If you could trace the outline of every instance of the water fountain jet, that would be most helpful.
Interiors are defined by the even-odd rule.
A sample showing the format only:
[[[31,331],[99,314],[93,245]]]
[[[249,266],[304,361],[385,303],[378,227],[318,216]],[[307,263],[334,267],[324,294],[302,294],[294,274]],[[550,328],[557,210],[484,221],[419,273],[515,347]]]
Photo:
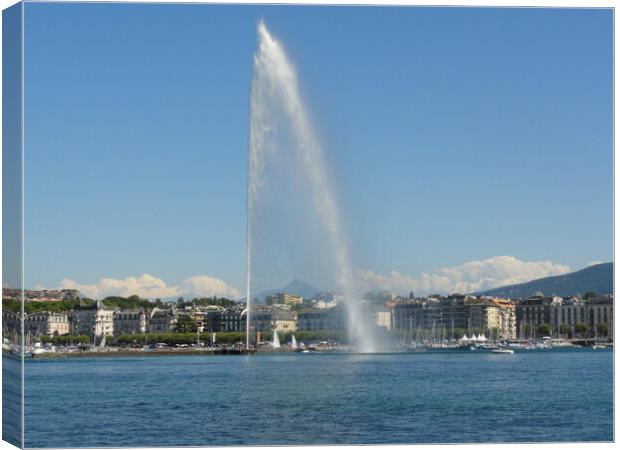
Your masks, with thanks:
[[[258,48],[254,56],[254,74],[251,91],[251,110],[247,194],[247,253],[246,269],[247,329],[246,344],[250,346],[250,327],[252,288],[255,250],[255,229],[259,212],[259,202],[265,194],[265,184],[273,175],[270,165],[274,162],[295,158],[300,161],[301,173],[296,173],[294,183],[304,183],[303,191],[311,191],[311,208],[323,231],[324,237],[329,243],[329,251],[344,298],[346,307],[349,339],[358,352],[375,352],[376,341],[373,337],[374,324],[362,310],[360,303],[361,297],[355,288],[349,253],[341,223],[340,212],[327,174],[324,151],[317,138],[301,96],[296,72],[280,43],[273,37],[262,20],[258,24]]]

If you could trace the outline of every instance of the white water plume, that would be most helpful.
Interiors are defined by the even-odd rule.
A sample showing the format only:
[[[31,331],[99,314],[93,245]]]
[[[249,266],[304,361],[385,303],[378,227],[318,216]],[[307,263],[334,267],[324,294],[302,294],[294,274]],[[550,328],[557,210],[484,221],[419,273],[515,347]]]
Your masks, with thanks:
[[[258,290],[255,285],[256,274],[260,273],[274,282],[274,273],[298,278],[319,277],[328,271],[344,293],[350,340],[359,352],[371,352],[375,350],[374,325],[361,311],[359,294],[355,289],[348,250],[341,222],[340,213],[327,172],[324,151],[317,138],[300,94],[296,72],[280,43],[271,36],[262,20],[258,26],[259,45],[254,57],[254,76],[252,84],[248,182],[247,268],[246,289],[248,305],[251,315],[251,300]]]

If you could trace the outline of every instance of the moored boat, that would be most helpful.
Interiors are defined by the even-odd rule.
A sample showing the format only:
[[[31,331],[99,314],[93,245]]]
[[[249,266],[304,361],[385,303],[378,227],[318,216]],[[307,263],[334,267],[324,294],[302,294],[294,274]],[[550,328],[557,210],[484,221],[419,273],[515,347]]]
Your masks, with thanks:
[[[502,354],[514,354],[514,350],[505,348],[500,348],[496,349],[492,349],[491,352],[491,353]]]

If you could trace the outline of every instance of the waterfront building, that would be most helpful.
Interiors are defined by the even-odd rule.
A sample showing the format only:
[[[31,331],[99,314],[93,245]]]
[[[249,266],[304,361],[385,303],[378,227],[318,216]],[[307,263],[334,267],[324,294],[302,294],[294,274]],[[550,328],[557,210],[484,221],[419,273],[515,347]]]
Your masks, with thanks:
[[[222,314],[225,309],[222,307],[209,305],[206,310],[204,314],[203,325],[203,331],[208,332],[218,332],[222,331],[221,325],[222,319]]]
[[[446,297],[433,297],[402,300],[395,303],[393,309],[393,316],[392,323],[393,329],[407,331],[411,333],[418,329],[424,329],[428,330],[444,328],[448,330],[455,328],[460,328],[464,329],[468,327],[467,313],[465,304],[466,296],[456,294]]]
[[[561,333],[560,328],[563,330],[566,328],[570,329],[570,334],[574,334],[575,326],[579,323],[586,323],[586,306],[582,298],[574,296],[562,299],[562,302],[555,308],[551,314],[552,321],[551,323],[554,334],[558,336],[566,333]]]
[[[297,330],[302,331],[346,331],[346,314],[342,303],[330,308],[311,308],[298,312],[297,326]]]
[[[449,296],[439,298],[441,313],[441,327],[445,326],[448,330],[457,329],[465,330],[469,333],[472,327],[467,302],[476,298],[475,297],[458,294],[454,294]]]
[[[44,311],[39,313],[31,314],[26,314],[24,320],[24,334],[35,337],[46,336],[59,336],[69,334],[71,330],[70,325],[69,317],[66,312],[56,313]],[[14,340],[16,334],[21,334],[22,314],[3,310],[2,315],[3,335]]]
[[[575,336],[577,324],[584,324],[588,329],[587,334],[593,336],[598,325],[603,323],[607,324],[607,335],[613,338],[613,297],[608,295],[584,299],[578,296],[563,298],[554,295],[546,297],[537,291],[531,298],[520,301],[517,307],[517,315],[518,335],[525,338],[533,336],[537,328],[542,325],[549,325],[553,336],[559,337],[565,335],[561,330],[570,329],[570,335]]]
[[[150,317],[150,313],[148,313],[142,309],[137,309],[135,310],[115,311],[113,315],[113,332],[114,336],[117,336],[129,334],[137,334],[146,333],[148,324],[148,317]]]
[[[175,307],[163,309],[155,308],[152,312],[148,324],[148,331],[151,333],[171,333],[176,331],[176,327],[178,315]]]
[[[518,303],[516,310],[517,318],[517,322],[519,329],[519,336],[522,338],[529,338],[534,336],[537,329],[542,325],[547,324],[553,326],[552,322],[556,316],[554,313],[562,303],[562,298],[555,295],[549,296],[545,296],[540,292],[536,292],[530,298],[522,300]]]
[[[424,300],[417,299],[397,303],[393,308],[392,323],[392,328],[396,330],[408,331],[410,333],[419,328],[424,328],[425,320],[425,312],[424,308],[425,304]]]
[[[293,332],[297,330],[297,313],[289,308],[275,308],[272,312],[272,329],[275,329],[278,333],[282,333]]]
[[[268,332],[275,330],[280,333],[292,332],[297,330],[297,315],[288,305],[257,305],[252,309],[251,318],[252,326],[255,331],[262,332]]]
[[[384,328],[388,330],[392,330],[392,316],[393,306],[391,307],[387,305],[380,305],[375,308],[374,314],[375,322],[375,326]]]
[[[69,317],[66,312],[57,313],[53,312],[44,311],[38,313],[25,315],[24,326],[24,333],[33,336],[60,336],[70,334],[70,326]]]
[[[71,328],[71,334],[76,335],[85,335],[91,337],[95,342],[104,336],[113,336],[113,321],[114,309],[106,307],[100,299],[94,303],[90,305],[79,304],[70,314]]]
[[[181,311],[179,311],[179,314],[182,314],[190,318],[191,321],[195,323],[198,332],[203,332],[205,327],[205,320],[206,312],[203,308],[192,306],[187,306]]]
[[[445,297],[431,297],[424,299],[417,299],[400,301],[394,304],[392,314],[392,329],[408,332],[412,335],[420,330],[435,331],[435,336],[453,337],[453,330],[462,330],[468,334],[476,330],[480,333],[484,333],[495,338],[510,339],[516,337],[516,315],[514,303],[506,300],[453,294]]]
[[[254,330],[260,332],[271,331],[272,315],[272,311],[268,306],[256,304],[251,311],[251,324]]]
[[[246,331],[246,311],[245,307],[241,305],[238,305],[234,307],[225,309],[221,314],[220,319],[220,329],[224,332],[237,332]],[[251,313],[252,317],[254,314],[254,308],[252,308]]]
[[[590,335],[594,335],[597,327],[603,323],[607,324],[607,337],[613,337],[613,296],[609,295],[594,297],[583,299],[579,297],[570,297],[563,299],[561,303],[552,313],[552,323],[554,334],[560,335],[560,328],[570,328],[571,334],[575,334],[575,326],[578,324],[585,324]]]
[[[489,337],[495,339],[515,339],[517,335],[516,322],[516,309],[515,304],[507,300],[483,297],[470,299],[467,304],[469,322],[471,329],[476,329],[480,330]]]
[[[587,299],[588,314],[587,312],[588,324],[591,330],[595,330],[598,325],[603,323],[607,324],[607,336],[613,338],[614,321],[613,318],[613,295],[606,295],[602,296]]]
[[[3,337],[11,337],[14,341],[15,335],[21,335],[21,319],[22,315],[18,312],[13,312],[6,310],[2,310],[2,329]]]

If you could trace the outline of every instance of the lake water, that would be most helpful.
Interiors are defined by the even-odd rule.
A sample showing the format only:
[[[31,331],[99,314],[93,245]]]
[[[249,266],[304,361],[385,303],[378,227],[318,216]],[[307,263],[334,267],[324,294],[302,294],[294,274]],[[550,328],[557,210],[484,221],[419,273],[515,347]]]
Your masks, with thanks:
[[[27,447],[53,447],[223,445],[500,442],[609,441],[613,440],[613,352],[585,349],[566,351],[529,351],[509,355],[469,352],[362,355],[332,354],[280,354],[245,356],[186,356],[28,360],[25,365],[25,443]],[[19,362],[4,358],[5,371]]]

